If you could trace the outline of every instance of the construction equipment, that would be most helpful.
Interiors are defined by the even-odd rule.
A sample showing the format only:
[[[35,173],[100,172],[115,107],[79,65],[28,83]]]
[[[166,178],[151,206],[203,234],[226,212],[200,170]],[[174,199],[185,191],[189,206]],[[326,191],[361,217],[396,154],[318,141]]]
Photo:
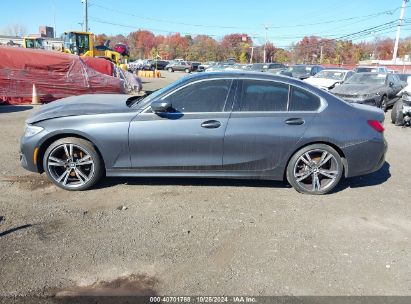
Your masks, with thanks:
[[[43,49],[45,48],[44,41],[46,39],[39,37],[23,37],[23,47],[26,48],[39,49]]]
[[[64,32],[63,52],[71,54],[75,54],[79,56],[85,56],[103,58],[107,59],[113,62],[118,65],[122,64],[123,59],[120,53],[112,50],[107,46],[94,46],[94,34],[89,32],[75,31]]]

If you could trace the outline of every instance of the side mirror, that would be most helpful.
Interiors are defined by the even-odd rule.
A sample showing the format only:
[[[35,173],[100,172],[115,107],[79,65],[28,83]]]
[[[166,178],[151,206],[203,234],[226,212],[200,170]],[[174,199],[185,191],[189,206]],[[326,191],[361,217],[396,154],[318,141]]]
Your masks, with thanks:
[[[390,87],[393,87],[394,85],[393,81],[392,83],[391,81],[389,84]]]
[[[156,100],[151,103],[151,108],[154,113],[164,113],[169,111],[172,107],[171,103],[166,101],[160,100]]]

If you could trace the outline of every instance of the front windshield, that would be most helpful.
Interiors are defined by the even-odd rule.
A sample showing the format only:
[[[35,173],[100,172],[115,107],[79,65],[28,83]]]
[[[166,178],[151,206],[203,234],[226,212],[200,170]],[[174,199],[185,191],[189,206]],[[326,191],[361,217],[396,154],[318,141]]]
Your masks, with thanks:
[[[134,102],[129,105],[129,107],[134,107],[138,104],[139,106],[143,107],[148,104],[153,100],[160,96],[165,92],[169,90],[171,90],[175,87],[179,86],[182,83],[190,76],[184,77],[160,89],[155,91],[149,95],[141,99],[137,98]]]
[[[359,73],[354,75],[345,83],[358,84],[377,84],[381,85],[385,83],[386,78],[386,74],[376,74],[378,73],[372,74]]]
[[[365,67],[363,68],[357,68],[356,71],[357,73],[372,72],[377,72],[377,69],[375,68],[369,68]]]
[[[304,73],[309,73],[311,71],[311,67],[309,66],[293,66],[289,68],[289,72]]]
[[[68,33],[67,33],[64,38],[64,47],[69,50],[70,50],[71,53],[79,55],[83,55],[85,53],[90,50],[89,47],[89,36],[88,34]]]
[[[345,73],[340,71],[332,71],[322,70],[313,77],[316,78],[323,78],[337,80],[343,80]]]

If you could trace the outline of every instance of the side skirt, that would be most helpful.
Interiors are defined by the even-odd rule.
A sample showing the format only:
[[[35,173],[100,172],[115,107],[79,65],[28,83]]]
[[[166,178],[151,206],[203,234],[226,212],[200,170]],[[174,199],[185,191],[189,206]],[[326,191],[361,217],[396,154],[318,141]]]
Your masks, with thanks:
[[[281,179],[277,179],[273,176],[267,175],[262,172],[236,171],[193,171],[195,170],[187,171],[147,171],[128,169],[106,169],[106,176],[111,177],[176,177],[183,178],[187,177],[210,178],[220,178],[243,179],[250,179],[273,180],[283,180]]]

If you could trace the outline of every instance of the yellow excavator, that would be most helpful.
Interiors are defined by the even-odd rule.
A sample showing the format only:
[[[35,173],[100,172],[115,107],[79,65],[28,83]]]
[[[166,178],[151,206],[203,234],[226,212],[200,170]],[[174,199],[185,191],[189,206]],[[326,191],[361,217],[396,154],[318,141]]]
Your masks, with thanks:
[[[121,54],[117,52],[112,50],[106,46],[94,46],[94,37],[93,33],[88,32],[76,31],[64,32],[63,52],[80,56],[85,56],[103,58],[107,59],[118,65],[122,65],[122,58]]]
[[[23,47],[26,48],[39,49],[43,49],[45,48],[44,41],[46,39],[39,37],[23,37]]]

